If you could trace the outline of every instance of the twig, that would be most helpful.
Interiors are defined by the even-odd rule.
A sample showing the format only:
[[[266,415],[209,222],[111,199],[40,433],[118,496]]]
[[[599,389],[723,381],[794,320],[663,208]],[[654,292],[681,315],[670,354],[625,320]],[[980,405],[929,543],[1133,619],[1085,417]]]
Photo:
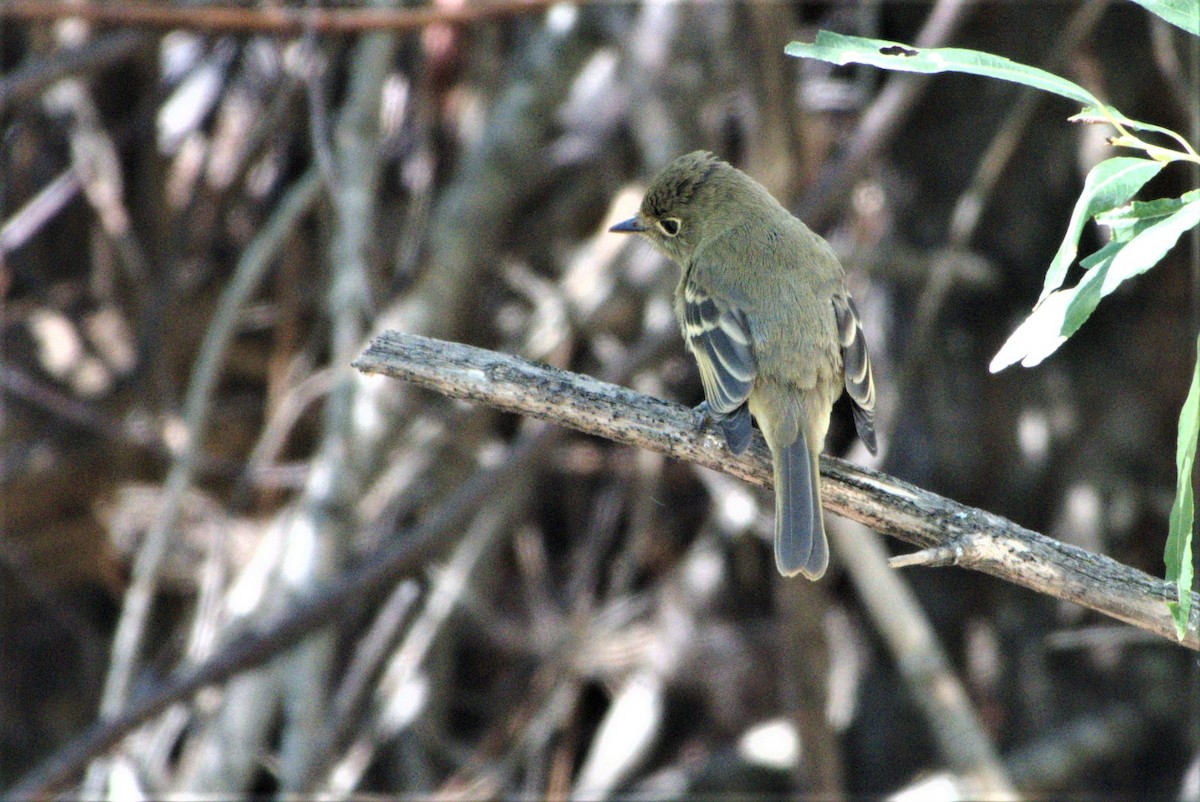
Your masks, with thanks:
[[[950,253],[964,253],[974,236],[995,186],[1005,174],[1025,131],[1045,93],[1030,87],[1022,87],[1017,97],[977,166],[970,184],[959,197],[952,212],[947,236]],[[950,293],[961,280],[959,269],[966,257],[934,259],[917,301],[910,328],[914,335],[906,350],[906,356],[899,374],[902,378],[899,396],[905,397],[904,385],[919,381],[921,367],[929,364],[935,334],[939,329],[935,324]],[[1108,6],[1110,0],[1089,0],[1072,15],[1052,51],[1044,60],[1041,68],[1054,72],[1061,68],[1098,23]]]
[[[21,369],[8,364],[0,364],[0,397],[11,395],[37,407],[65,424],[78,427],[107,440],[148,450],[158,456],[168,456],[168,450],[153,432],[143,430],[135,425],[111,415],[98,406],[63,392],[45,381],[38,380]]]
[[[29,241],[34,235],[75,198],[82,188],[81,182],[72,167],[61,173],[0,225],[0,260],[6,254],[16,251]]]
[[[962,550],[952,562],[1099,612],[1174,641],[1174,625],[1165,604],[1176,593],[1173,585],[1118,562],[1021,527],[997,515],[963,505],[882,473],[854,466],[836,458],[822,457],[824,499],[829,510],[926,549],[951,544]],[[697,430],[697,416],[687,408],[587,377],[482,349],[388,331],[376,338],[354,365],[363,371],[403,379],[456,398],[476,401],[699,464],[765,486],[771,482],[770,456],[760,436],[743,456],[730,455],[717,432]],[[1200,595],[1193,594],[1195,606],[1182,645],[1200,651]]]
[[[356,448],[357,424],[354,417],[361,384],[347,366],[364,339],[369,300],[367,253],[374,229],[383,162],[377,155],[381,91],[399,42],[389,31],[375,31],[357,40],[349,64],[349,91],[337,119],[325,169],[321,179],[337,182],[326,187],[334,212],[332,234],[328,248],[332,271],[324,303],[331,319],[329,343],[333,367],[332,384],[323,404],[321,440],[305,490],[292,505],[305,520],[300,546],[293,536],[279,563],[290,566],[279,574],[277,591],[289,596],[334,573],[342,562],[355,525],[354,503],[363,491],[364,469],[371,459]],[[283,794],[300,790],[306,769],[323,743],[319,734],[329,710],[327,678],[336,657],[332,637],[314,638],[273,669],[279,673],[285,721],[281,737],[279,778]],[[384,0],[373,0],[376,6],[384,5]]]
[[[960,542],[951,542],[941,545],[891,557],[888,561],[890,567],[894,568],[917,567],[943,567],[958,564],[965,556],[965,552]]]
[[[112,242],[128,282],[137,297],[141,295],[150,273],[149,260],[132,227],[131,217],[125,201],[125,188],[117,146],[109,131],[102,125],[99,112],[88,86],[79,78],[68,78],[55,85],[44,97],[44,103],[49,110],[65,115],[68,121],[67,131],[73,171],[104,232]]]
[[[300,785],[305,795],[312,795],[318,779],[322,778],[353,739],[356,729],[361,726],[372,698],[372,694],[388,660],[404,633],[404,627],[410,620],[410,612],[419,595],[417,582],[407,581],[397,585],[361,639],[343,679],[338,687],[331,706],[331,718],[320,734],[320,741],[312,759],[305,769]]]
[[[518,762],[534,743],[545,740],[544,735],[567,718],[577,699],[580,687],[574,675],[572,658],[578,642],[568,638],[562,640],[553,651],[542,660],[527,684],[527,691],[521,695],[511,711],[497,716],[497,723],[484,734],[477,749],[465,765],[447,779],[432,797],[440,802],[463,802],[500,796],[519,767]]]
[[[290,436],[301,418],[314,404],[329,392],[333,377],[329,370],[319,370],[302,379],[290,384],[270,412],[237,480],[237,484],[233,493],[234,499],[244,503],[251,487],[260,484],[264,472],[275,465]]]
[[[1155,63],[1178,109],[1186,115],[1195,116],[1194,81],[1187,76],[1188,70],[1175,47],[1177,29],[1155,14],[1149,14],[1151,41],[1151,49]]]
[[[999,130],[993,137],[972,178],[971,183],[958,199],[952,214],[948,236],[951,248],[960,249],[967,248],[977,229],[989,198],[997,183],[1006,173],[1009,164],[1040,100],[1047,94],[1031,87],[1022,87]],[[1064,66],[1086,37],[1090,35],[1108,8],[1109,0],[1088,0],[1068,20],[1054,47],[1040,66],[1047,71],[1056,72]]]
[[[403,640],[393,649],[378,652],[378,658],[383,661],[372,682],[363,684],[363,705],[373,692],[376,712],[394,706],[394,699],[410,692],[415,680],[425,667],[427,658],[454,613],[471,593],[473,576],[494,552],[498,538],[509,532],[514,513],[531,493],[527,473],[511,472],[477,513],[448,560],[437,571],[421,609],[403,633]],[[360,755],[374,753],[379,743],[391,740],[417,716],[397,721],[398,716],[376,713],[368,724],[355,731],[356,718],[350,718],[341,732],[333,732],[327,754],[333,756],[352,740],[357,741],[356,748],[347,750],[363,770],[368,763]],[[337,777],[329,776],[327,765],[315,760],[299,790],[303,793],[319,792],[326,795],[344,796],[353,794],[362,772],[337,771]],[[346,716],[354,716],[355,710],[344,710]],[[549,428],[540,423],[535,425],[538,429]],[[341,720],[343,710],[335,710]]]
[[[325,79],[327,64],[318,46],[315,32],[309,31],[305,36],[304,45],[300,50],[302,61],[300,72],[308,104],[309,133],[315,163],[330,194],[336,193],[338,185],[338,177],[331,143],[334,138],[330,132],[329,112],[325,94]]]
[[[27,21],[50,21],[62,18],[77,18],[103,25],[188,29],[221,32],[263,33],[297,35],[310,30],[323,34],[351,34],[380,31],[397,33],[415,30],[437,23],[468,24],[490,21],[544,10],[558,0],[500,0],[485,4],[448,7],[443,5],[409,9],[305,9],[280,6],[248,8],[236,7],[112,3],[80,5],[42,0],[11,0],[0,8],[0,15]]]
[[[1018,778],[1031,796],[1046,798],[1070,794],[1073,790],[1072,784],[1082,772],[1128,753],[1129,749],[1150,748],[1150,740],[1155,729],[1154,718],[1144,707],[1131,700],[1112,703],[1098,710],[1082,713],[1012,750],[1004,759],[1011,775]]]
[[[10,395],[36,407],[68,426],[76,427],[116,445],[135,448],[162,459],[171,459],[172,452],[160,432],[135,420],[117,417],[102,409],[99,405],[74,397],[10,364],[0,363],[0,398]],[[203,475],[228,477],[236,467],[230,460],[212,455],[201,455],[195,469]],[[267,466],[256,466],[256,470],[260,475]]]

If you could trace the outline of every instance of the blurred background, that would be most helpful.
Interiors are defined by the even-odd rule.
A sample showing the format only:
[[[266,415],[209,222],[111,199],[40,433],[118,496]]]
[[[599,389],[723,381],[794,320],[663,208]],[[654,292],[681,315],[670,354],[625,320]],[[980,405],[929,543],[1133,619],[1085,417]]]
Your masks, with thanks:
[[[867,455],[839,404],[826,450],[1160,576],[1173,485],[1176,423],[1193,367],[1199,267],[1194,240],[1106,300],[1082,330],[1040,368],[989,375],[986,365],[1035,300],[1088,168],[1111,154],[1104,128],[1067,123],[1073,103],[976,77],[901,75],[785,58],[783,46],[824,29],[903,42],[977,48],[1059,72],[1138,118],[1197,136],[1197,43],[1128,0],[1014,0],[570,3],[440,0],[419,7],[331,5],[322,25],[294,25],[278,3],[230,6],[106,3],[1,5],[0,214],[0,787],[8,787],[96,722],[113,715],[176,671],[215,657],[239,633],[288,616],[289,606],[418,534],[435,534],[436,553],[383,592],[357,593],[296,647],[151,719],[67,786],[90,796],[379,794],[471,798],[896,795],[907,800],[997,795],[1200,799],[1197,663],[1192,652],[1064,603],[956,567],[896,572],[917,603],[900,604],[839,547],[823,581],[782,580],[771,562],[771,495],[719,474],[372,377],[349,368],[369,336],[388,327],[518,354],[693,406],[702,391],[669,309],[678,269],[606,226],[633,213],[652,173],[683,152],[705,147],[748,171],[836,247],[863,317],[879,386],[880,456]],[[1141,196],[1177,196],[1196,179],[1170,167]],[[941,719],[940,682],[965,690],[957,719]],[[897,647],[896,624],[933,635],[917,655]],[[840,539],[870,544],[873,534],[831,516]],[[1103,232],[1087,228],[1082,253],[1101,245]],[[482,497],[467,492],[483,473],[494,479]]]

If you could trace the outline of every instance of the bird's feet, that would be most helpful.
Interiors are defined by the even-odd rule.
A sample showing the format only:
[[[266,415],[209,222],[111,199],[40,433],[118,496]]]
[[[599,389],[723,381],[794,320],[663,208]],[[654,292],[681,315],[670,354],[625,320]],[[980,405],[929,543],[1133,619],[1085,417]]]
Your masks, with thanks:
[[[718,418],[709,408],[707,401],[702,401],[691,410],[698,415],[698,420],[696,426],[696,430],[698,433],[703,431],[706,426],[710,424],[714,424],[718,422]]]
[[[709,407],[705,400],[692,409],[700,415],[697,426],[697,432],[702,432],[706,424],[711,423],[719,425],[727,446],[734,454],[741,454],[748,448],[752,435],[751,418],[747,405],[743,404],[730,414],[714,413]]]

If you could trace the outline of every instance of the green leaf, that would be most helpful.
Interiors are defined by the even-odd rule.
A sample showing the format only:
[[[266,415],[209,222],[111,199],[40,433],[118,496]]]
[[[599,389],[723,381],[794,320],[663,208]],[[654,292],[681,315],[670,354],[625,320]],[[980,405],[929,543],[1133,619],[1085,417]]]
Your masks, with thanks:
[[[1168,216],[1154,223],[1132,237],[1114,258],[1103,294],[1107,295],[1121,283],[1129,278],[1140,274],[1157,264],[1176,243],[1183,234],[1200,223],[1200,200],[1192,200]]]
[[[1089,173],[1068,225],[1066,234],[1047,271],[1039,303],[1061,286],[1069,268],[1076,258],[1079,238],[1088,219],[1126,202],[1165,166],[1163,162],[1131,157],[1114,157],[1099,163]]]
[[[1200,6],[1196,0],[1133,0],[1137,3],[1166,21],[1194,35],[1200,36]]]
[[[1180,414],[1177,444],[1177,489],[1169,520],[1169,532],[1164,555],[1167,581],[1177,583],[1177,601],[1168,604],[1175,622],[1177,635],[1181,641],[1185,637],[1192,602],[1191,591],[1193,580],[1192,543],[1194,512],[1193,470],[1200,426],[1200,340],[1198,340],[1197,361],[1189,391]]]
[[[1080,266],[1086,269],[1091,269],[1107,260],[1110,261],[1117,251],[1124,247],[1127,240],[1118,240],[1114,239],[1092,254],[1080,260]]]
[[[1075,287],[1065,309],[1059,331],[1062,341],[1073,335],[1094,312],[1102,298],[1111,292],[1116,285],[1110,286],[1108,278],[1113,266],[1124,246],[1115,250],[1092,269]],[[1022,365],[1029,367],[1036,363],[1029,364],[1028,356]],[[1059,345],[1054,345],[1055,351]]]
[[[792,41],[784,50],[790,56],[812,58],[836,64],[860,63],[891,70],[923,73],[958,72],[995,78],[1041,89],[1076,101],[1085,106],[1100,108],[1104,106],[1096,97],[1079,85],[1044,70],[988,53],[959,48],[914,48],[895,42],[843,35],[821,30],[812,44]]]
[[[1186,231],[1200,224],[1200,198],[1185,204],[1173,214],[1152,224],[1124,243],[1110,243],[1088,259],[1091,267],[1075,287],[1056,291],[1047,296],[1018,327],[990,363],[989,370],[994,373],[1019,361],[1027,368],[1036,365],[1055,352],[1087,319],[1101,300],[1127,279],[1146,271],[1160,260]]]
[[[1179,198],[1169,199],[1160,199],[1143,202],[1136,201],[1130,204],[1109,210],[1096,216],[1096,223],[1111,228],[1112,240],[1118,242],[1126,242],[1146,228],[1162,219],[1171,215],[1186,205],[1200,199],[1200,190],[1192,190]]]
[[[1047,296],[1015,330],[989,364],[990,372],[995,373],[1019,361],[1026,367],[1037,365],[1060,347],[1094,309],[1100,298],[1099,292],[1112,259],[1112,255],[1086,273],[1075,287],[1054,292]],[[1075,303],[1075,327],[1066,332],[1068,312]],[[1084,315],[1084,307],[1075,302],[1082,297],[1082,304],[1092,304]]]

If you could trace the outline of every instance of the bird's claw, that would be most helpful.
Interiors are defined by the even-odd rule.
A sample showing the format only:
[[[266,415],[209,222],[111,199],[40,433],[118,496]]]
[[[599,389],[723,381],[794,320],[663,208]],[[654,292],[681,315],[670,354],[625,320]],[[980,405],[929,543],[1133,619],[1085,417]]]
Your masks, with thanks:
[[[717,418],[711,411],[708,406],[707,401],[703,401],[694,407],[692,411],[698,414],[699,418],[696,427],[698,433],[703,432],[706,426],[717,423]]]
[[[731,414],[714,413],[709,407],[707,402],[702,402],[692,409],[700,415],[696,431],[701,434],[705,427],[710,424],[718,426],[721,434],[726,445],[733,454],[742,454],[748,447],[752,436],[749,410],[744,404]]]

